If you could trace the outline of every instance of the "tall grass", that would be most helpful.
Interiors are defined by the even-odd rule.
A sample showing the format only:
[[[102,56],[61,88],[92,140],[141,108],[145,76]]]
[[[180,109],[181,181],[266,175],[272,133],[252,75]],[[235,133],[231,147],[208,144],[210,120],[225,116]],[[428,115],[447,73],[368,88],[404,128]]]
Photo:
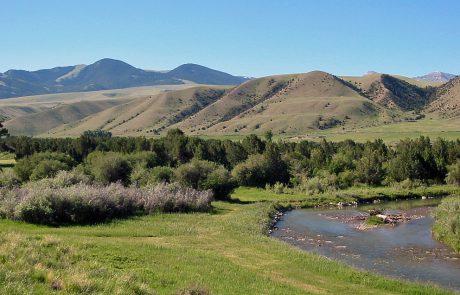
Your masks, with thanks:
[[[442,200],[441,204],[434,210],[433,215],[435,222],[433,229],[433,233],[436,238],[448,244],[452,247],[458,252],[460,252],[460,196],[454,196]]]
[[[211,208],[212,191],[201,191],[190,188],[184,188],[177,185],[160,184],[150,188],[143,188],[125,187],[117,183],[106,186],[98,185],[90,185],[81,183],[65,187],[52,187],[36,185],[30,187],[10,189],[0,189],[0,216],[15,220],[20,220],[33,223],[53,225],[72,224],[89,224],[102,222],[117,218],[121,218],[138,214],[149,214],[155,212],[173,212],[206,211]]]

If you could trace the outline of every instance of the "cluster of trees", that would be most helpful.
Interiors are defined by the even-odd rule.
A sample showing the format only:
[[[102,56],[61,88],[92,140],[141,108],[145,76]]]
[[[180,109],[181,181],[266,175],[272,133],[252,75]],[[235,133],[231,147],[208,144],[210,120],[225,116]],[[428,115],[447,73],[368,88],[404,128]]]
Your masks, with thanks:
[[[336,189],[348,187],[359,183],[369,185],[379,185],[406,181],[429,184],[449,182],[455,184],[460,183],[460,140],[450,141],[442,139],[431,140],[425,137],[402,140],[394,146],[389,146],[381,140],[363,143],[357,143],[351,140],[334,143],[324,140],[320,142],[301,141],[297,142],[273,141],[269,133],[264,140],[256,135],[249,135],[240,141],[205,139],[187,136],[179,129],[172,129],[162,138],[150,139],[139,137],[112,137],[110,133],[102,131],[94,132],[87,132],[78,138],[52,139],[48,138],[10,137],[0,139],[0,151],[14,152],[18,160],[15,170],[19,178],[23,181],[34,180],[49,176],[61,170],[79,169],[99,182],[106,184],[120,180],[125,185],[143,186],[160,182],[179,182],[184,185],[199,189],[212,189],[218,197],[225,197],[237,185],[264,187],[278,183],[308,191],[322,191],[332,188]]]

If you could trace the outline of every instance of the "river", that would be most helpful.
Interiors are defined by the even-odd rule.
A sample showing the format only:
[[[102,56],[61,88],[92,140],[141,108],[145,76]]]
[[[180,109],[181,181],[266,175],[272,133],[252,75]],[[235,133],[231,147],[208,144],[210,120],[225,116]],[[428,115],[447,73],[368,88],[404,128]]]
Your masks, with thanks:
[[[453,250],[434,239],[431,230],[433,218],[429,215],[440,199],[425,199],[382,203],[355,207],[346,207],[342,209],[297,209],[286,213],[276,225],[278,229],[272,232],[272,236],[307,251],[316,253],[345,263],[363,269],[393,277],[422,282],[430,282],[436,285],[460,291],[460,255],[456,254]],[[359,225],[363,222],[354,220],[356,216],[366,215],[370,208],[380,209],[387,213],[403,213],[412,218],[395,226],[389,225],[381,225],[374,228],[361,229]]]

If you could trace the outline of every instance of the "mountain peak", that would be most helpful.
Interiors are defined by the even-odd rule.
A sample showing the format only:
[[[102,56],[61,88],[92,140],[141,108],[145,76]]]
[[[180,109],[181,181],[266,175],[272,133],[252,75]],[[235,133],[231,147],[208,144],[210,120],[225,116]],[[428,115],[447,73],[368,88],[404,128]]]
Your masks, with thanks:
[[[439,71],[435,71],[425,75],[416,77],[414,79],[421,81],[438,82],[445,83],[456,77],[456,75]]]

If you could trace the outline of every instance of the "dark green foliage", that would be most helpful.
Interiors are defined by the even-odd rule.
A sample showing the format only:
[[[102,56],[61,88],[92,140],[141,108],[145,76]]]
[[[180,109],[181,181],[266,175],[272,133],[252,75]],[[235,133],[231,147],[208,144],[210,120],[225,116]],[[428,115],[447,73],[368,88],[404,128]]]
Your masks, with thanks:
[[[331,142],[324,140],[320,142],[311,142],[307,141],[293,142],[262,140],[255,135],[250,135],[239,141],[205,139],[187,136],[178,129],[171,129],[164,138],[124,137],[114,137],[93,131],[87,132],[78,138],[47,138],[9,137],[0,138],[0,152],[13,152],[19,160],[38,153],[59,153],[69,155],[75,163],[83,163],[90,153],[96,151],[109,153],[114,152],[126,160],[135,173],[132,178],[136,184],[140,179],[149,180],[151,168],[158,166],[177,167],[194,159],[210,161],[229,169],[239,168],[234,171],[239,183],[264,187],[266,183],[273,184],[277,182],[286,183],[290,178],[292,186],[298,184],[302,178],[314,178],[326,170],[338,178],[339,187],[346,187],[357,182],[372,185],[378,185],[382,183],[399,182],[409,179],[413,183],[444,183],[448,172],[447,167],[455,163],[460,157],[460,140],[450,141],[439,139],[432,142],[426,137],[410,140],[403,140],[391,147],[378,140],[362,144],[349,140],[338,142]],[[30,166],[24,174],[19,163],[18,176],[23,180],[28,180],[32,174]],[[54,171],[57,165],[49,163],[40,168],[45,172],[37,175],[49,174],[45,171]],[[130,183],[126,177],[122,177],[124,184]],[[252,155],[264,155],[260,157],[252,157]]]
[[[244,138],[241,143],[244,149],[246,150],[247,154],[259,154],[263,152],[265,147],[265,143],[257,136],[253,134],[251,134]]]
[[[154,183],[159,183],[163,182],[170,183],[173,181],[174,177],[174,171],[170,167],[164,166],[159,166],[154,168],[153,168],[150,173],[150,180]]]
[[[281,158],[281,155],[277,146],[273,144],[269,144],[266,151],[261,155],[258,154],[252,155],[244,162],[239,164],[233,169],[232,174],[240,185],[264,187],[267,184],[274,184],[277,182],[286,183],[289,181],[290,177],[287,163]]]
[[[158,165],[160,161],[159,160],[155,152],[145,151],[140,151],[142,152],[138,152],[127,154],[126,157],[127,161],[129,162],[132,167],[134,167],[138,165],[147,168],[152,168]]]
[[[381,183],[383,179],[385,174],[382,163],[383,163],[385,159],[384,150],[379,150],[379,148],[369,142],[366,144],[361,157],[357,162],[356,167],[356,175],[359,182],[371,185],[377,185]]]
[[[101,152],[97,151],[88,155],[88,156],[85,162],[85,165],[88,171],[94,178],[98,182],[102,184],[108,184],[112,182],[120,181],[125,185],[129,184],[130,180],[130,175],[132,170],[132,166],[130,164],[122,154],[113,152]]]
[[[191,162],[180,166],[175,170],[175,180],[182,185],[198,189],[209,189],[213,191],[216,199],[226,199],[236,186],[229,172],[222,166],[212,162],[201,160],[192,160]]]
[[[53,177],[60,171],[64,170],[65,171],[69,169],[69,167],[64,163],[57,160],[43,160],[35,167],[31,175],[30,176],[30,180],[34,181],[35,180],[39,180],[44,178]]]
[[[76,164],[72,157],[62,153],[55,153],[45,152],[43,153],[38,153],[31,155],[33,156],[26,157],[18,161],[14,168],[14,171],[21,181],[36,180],[48,177],[54,176],[58,171],[63,170],[69,170]]]
[[[174,166],[183,163],[185,163],[192,157],[187,149],[187,145],[188,139],[183,132],[179,129],[172,129],[167,132],[166,138],[165,136],[164,141],[164,147],[169,159],[169,162]]]

